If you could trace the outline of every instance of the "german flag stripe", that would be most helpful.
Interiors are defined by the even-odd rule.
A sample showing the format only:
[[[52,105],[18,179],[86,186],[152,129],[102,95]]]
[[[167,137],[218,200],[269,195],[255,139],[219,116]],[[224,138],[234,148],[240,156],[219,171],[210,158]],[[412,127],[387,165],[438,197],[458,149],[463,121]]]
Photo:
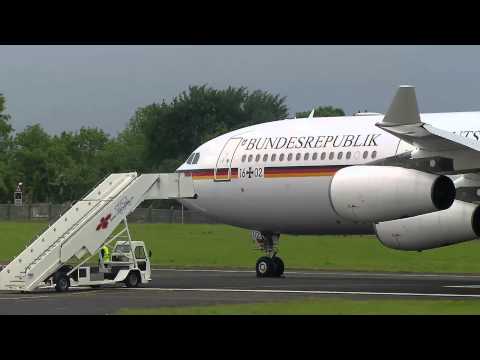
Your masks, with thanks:
[[[342,166],[297,166],[293,167],[266,167],[264,170],[264,178],[274,178],[297,177],[310,177],[329,176],[333,176]]]
[[[216,178],[214,174],[214,169],[203,169],[188,171],[184,171],[186,176],[192,176],[194,180],[209,180],[213,179],[222,180],[228,180],[228,176],[229,168],[217,168]],[[238,178],[238,168],[231,168],[231,179]]]
[[[264,167],[264,178],[276,178],[299,177],[309,177],[332,176],[340,169],[346,166],[292,166],[288,167]],[[214,169],[201,169],[189,171],[183,171],[186,176],[192,176],[194,180],[228,180],[228,168],[221,168],[217,170],[216,178],[214,175]],[[238,168],[231,168],[231,179],[238,179]]]

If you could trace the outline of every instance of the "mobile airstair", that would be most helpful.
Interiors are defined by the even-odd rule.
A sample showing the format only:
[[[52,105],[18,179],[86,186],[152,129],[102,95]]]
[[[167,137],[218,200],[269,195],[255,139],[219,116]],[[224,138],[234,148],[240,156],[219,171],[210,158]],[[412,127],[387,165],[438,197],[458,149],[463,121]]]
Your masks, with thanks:
[[[133,172],[111,174],[81,200],[77,202],[56,221],[52,224],[0,272],[0,290],[33,291],[40,287],[68,262],[76,259],[80,260],[86,256],[93,256],[103,245],[109,241],[109,237],[117,226],[137,207],[145,200],[154,199],[172,199],[191,198],[195,197],[192,178],[179,173],[155,174],[147,174],[139,175]]]

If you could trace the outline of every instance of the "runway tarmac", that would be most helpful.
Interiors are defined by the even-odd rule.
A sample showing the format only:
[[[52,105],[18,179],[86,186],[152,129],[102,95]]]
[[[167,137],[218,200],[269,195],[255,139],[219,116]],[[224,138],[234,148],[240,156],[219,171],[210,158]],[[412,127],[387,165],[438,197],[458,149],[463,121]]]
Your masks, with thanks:
[[[0,292],[0,314],[114,314],[121,308],[135,308],[173,306],[190,306],[237,303],[267,302],[326,296],[358,298],[372,297],[381,298],[478,299],[480,305],[480,275],[446,275],[424,274],[374,273],[323,271],[294,271],[286,272],[284,278],[256,278],[254,271],[228,270],[207,270],[155,269],[152,273],[152,282],[139,288],[129,289],[122,287],[112,287],[100,289],[72,289],[66,293],[57,293],[53,290],[44,290],[26,294]]]

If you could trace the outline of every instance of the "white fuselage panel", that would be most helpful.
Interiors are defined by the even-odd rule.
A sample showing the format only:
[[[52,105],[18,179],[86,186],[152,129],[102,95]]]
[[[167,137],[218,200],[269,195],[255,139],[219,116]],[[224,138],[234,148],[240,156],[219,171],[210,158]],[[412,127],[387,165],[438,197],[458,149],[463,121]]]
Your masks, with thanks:
[[[374,125],[384,117],[380,115],[280,120],[240,129],[216,138],[200,146],[195,152],[201,154],[197,164],[184,164],[176,170],[192,175],[197,199],[181,201],[188,207],[200,210],[218,221],[254,230],[296,234],[346,234],[373,233],[373,226],[369,224],[357,224],[339,217],[332,208],[329,196],[329,187],[333,176],[338,169],[347,166],[365,164],[395,155],[409,149],[408,145]],[[480,112],[469,113],[421,114],[421,120],[434,126],[478,141],[480,135]]]

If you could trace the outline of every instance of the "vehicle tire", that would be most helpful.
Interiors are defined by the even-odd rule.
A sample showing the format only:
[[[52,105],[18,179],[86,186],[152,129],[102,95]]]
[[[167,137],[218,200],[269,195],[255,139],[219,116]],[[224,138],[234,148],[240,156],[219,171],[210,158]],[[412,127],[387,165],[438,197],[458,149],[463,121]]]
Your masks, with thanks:
[[[273,262],[271,258],[266,256],[265,256],[258,259],[256,265],[256,276],[259,277],[269,277],[273,275],[274,267],[275,267]]]
[[[59,269],[52,275],[47,279],[50,279],[50,277],[53,281],[53,283],[56,283],[60,275],[61,276],[63,274],[67,274],[69,271],[73,269],[73,267],[69,265],[64,265]]]
[[[284,264],[283,260],[279,257],[276,257],[276,256],[272,258],[272,260],[274,264],[274,276],[276,277],[280,277],[283,275],[284,271]]]
[[[68,276],[64,274],[61,274],[57,276],[57,277],[55,285],[55,288],[57,292],[67,292],[70,286],[70,281]]]
[[[124,282],[125,282],[126,286],[130,288],[136,287],[139,285],[140,281],[138,273],[135,271],[131,271],[127,276],[127,277]]]
[[[90,287],[96,289],[101,287],[101,285],[90,285]]]

